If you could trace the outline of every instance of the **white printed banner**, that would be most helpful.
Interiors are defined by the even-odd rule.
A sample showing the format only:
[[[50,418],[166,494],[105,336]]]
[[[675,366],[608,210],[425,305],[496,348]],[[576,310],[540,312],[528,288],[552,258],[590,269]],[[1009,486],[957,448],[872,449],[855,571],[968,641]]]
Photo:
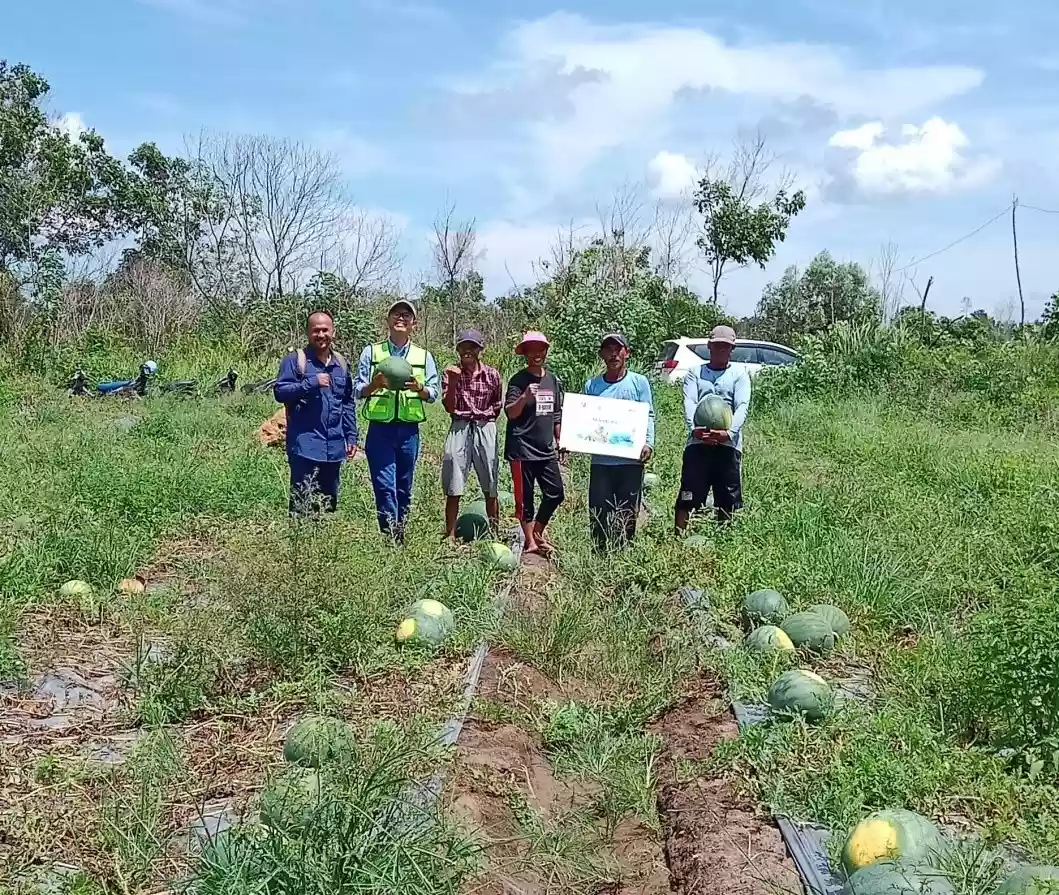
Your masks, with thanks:
[[[567,394],[563,401],[560,447],[575,452],[633,459],[638,459],[646,442],[649,417],[649,405],[643,402],[598,397],[580,394]]]

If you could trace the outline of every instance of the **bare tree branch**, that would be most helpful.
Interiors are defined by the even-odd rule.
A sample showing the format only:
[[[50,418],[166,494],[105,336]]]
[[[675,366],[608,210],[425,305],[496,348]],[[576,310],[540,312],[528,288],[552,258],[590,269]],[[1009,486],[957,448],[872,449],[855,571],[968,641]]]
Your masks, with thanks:
[[[480,254],[476,250],[476,232],[474,219],[456,220],[454,202],[436,216],[433,227],[434,231],[433,257],[435,272],[447,294],[450,302],[452,338],[454,342],[458,334],[459,285],[473,270]]]

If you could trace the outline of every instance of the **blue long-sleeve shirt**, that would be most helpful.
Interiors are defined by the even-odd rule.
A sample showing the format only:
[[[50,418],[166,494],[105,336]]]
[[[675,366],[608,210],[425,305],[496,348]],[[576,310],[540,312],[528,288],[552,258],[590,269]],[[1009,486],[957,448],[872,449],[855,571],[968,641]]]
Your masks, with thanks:
[[[365,389],[369,385],[371,377],[372,355],[372,346],[368,345],[363,349],[358,362],[357,375],[354,385],[354,393],[357,398],[363,398]],[[439,377],[436,362],[432,354],[427,350],[426,355],[426,380],[423,384],[428,394],[427,403],[434,403],[437,399],[439,391]],[[407,357],[410,342],[400,348],[389,341],[389,351],[392,356]]]
[[[652,391],[649,382],[646,377],[636,372],[628,371],[625,376],[615,382],[609,382],[601,375],[589,380],[585,386],[585,394],[593,396],[641,402],[649,405],[646,445],[654,447],[655,419]],[[620,457],[592,455],[592,463],[602,465],[621,465],[639,462]]]
[[[275,400],[289,408],[286,444],[288,453],[315,462],[343,462],[346,458],[347,446],[359,444],[352,371],[345,370],[333,356],[325,366],[317,357],[313,348],[305,348],[306,364],[304,377],[298,372],[296,353],[289,354],[282,360],[274,391]],[[322,388],[316,380],[319,373],[327,373],[331,379],[330,387]]]
[[[706,363],[697,368],[689,371],[683,380],[683,403],[685,422],[688,435],[688,444],[702,444],[691,436],[695,409],[703,398],[710,394],[717,394],[726,399],[733,412],[733,419],[728,431],[730,444],[738,451],[742,451],[741,431],[746,419],[751,396],[751,382],[749,374],[743,364],[731,364],[723,370],[714,370]]]

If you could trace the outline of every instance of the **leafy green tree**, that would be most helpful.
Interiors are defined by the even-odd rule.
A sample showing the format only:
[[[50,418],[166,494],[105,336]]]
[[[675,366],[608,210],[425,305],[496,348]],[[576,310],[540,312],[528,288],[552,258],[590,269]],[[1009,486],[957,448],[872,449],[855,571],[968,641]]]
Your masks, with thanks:
[[[758,304],[755,316],[761,321],[762,327],[773,338],[787,343],[794,336],[801,336],[823,332],[840,321],[859,322],[882,320],[882,297],[870,281],[868,273],[856,262],[837,263],[827,251],[818,254],[803,273],[794,265],[788,267],[780,281],[766,287]]]
[[[1050,297],[1046,304],[1041,318],[1042,326],[1042,337],[1050,341],[1059,340],[1059,290]]]
[[[82,132],[76,139],[50,121],[43,107],[49,88],[47,81],[27,66],[0,60],[0,270],[12,273],[36,270],[43,261],[47,278],[53,278],[53,260],[59,254],[80,255],[102,245],[125,232],[128,226],[126,208],[120,200],[127,185],[127,174],[121,163],[106,152],[103,139],[93,131]],[[24,285],[28,278],[15,273],[16,280]]]
[[[804,209],[807,199],[802,191],[788,192],[788,185],[782,185],[766,198],[765,175],[774,160],[766,153],[764,138],[758,137],[755,141],[737,146],[733,159],[725,172],[708,169],[694,192],[694,204],[702,219],[702,231],[696,242],[705,255],[712,282],[712,298],[715,304],[719,302],[719,283],[730,266],[740,267],[754,263],[763,269],[774,253],[777,243],[784,241],[791,219]]]

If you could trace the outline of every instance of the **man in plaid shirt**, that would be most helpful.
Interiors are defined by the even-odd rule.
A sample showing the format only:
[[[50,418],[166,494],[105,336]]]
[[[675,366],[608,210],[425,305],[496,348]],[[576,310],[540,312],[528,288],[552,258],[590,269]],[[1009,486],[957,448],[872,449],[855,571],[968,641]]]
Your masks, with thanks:
[[[454,540],[461,499],[472,465],[485,498],[488,517],[494,532],[499,528],[499,459],[496,421],[501,411],[503,397],[501,379],[496,369],[481,362],[480,355],[485,345],[481,332],[469,330],[459,334],[456,346],[459,364],[446,368],[443,379],[442,402],[451,417],[451,427],[445,443],[442,473],[442,482],[446,497],[446,538]]]

